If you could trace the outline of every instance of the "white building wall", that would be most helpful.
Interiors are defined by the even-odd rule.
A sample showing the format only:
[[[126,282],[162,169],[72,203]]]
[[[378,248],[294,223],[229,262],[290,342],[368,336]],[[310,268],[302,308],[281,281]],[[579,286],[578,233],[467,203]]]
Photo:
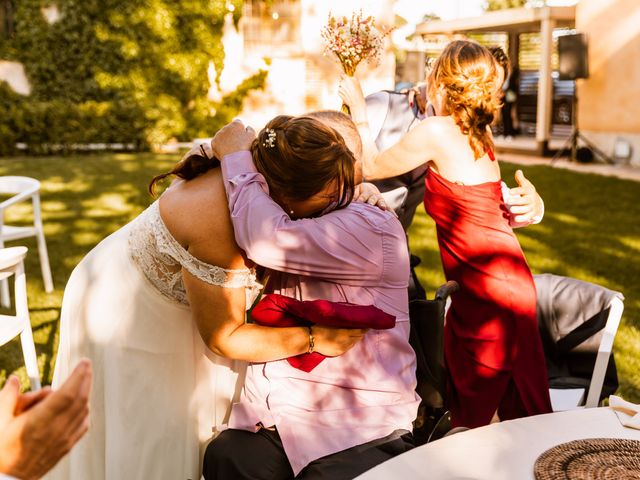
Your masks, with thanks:
[[[256,62],[255,56],[261,56],[268,52],[271,62],[265,91],[252,92],[245,102],[241,117],[255,128],[261,128],[267,120],[278,114],[298,115],[312,110],[325,109],[340,109],[341,101],[337,93],[340,76],[342,72],[341,67],[334,58],[324,56],[321,30],[326,25],[329,13],[348,16],[362,9],[364,15],[374,15],[377,25],[389,27],[394,23],[393,0],[357,0],[346,2],[342,0],[300,0],[300,9],[298,39],[295,44],[264,45],[253,53],[245,48],[244,63]],[[388,39],[381,63],[377,68],[364,63],[358,68],[358,76],[361,80],[366,94],[383,89],[390,89],[394,88],[395,59]],[[246,18],[241,20],[240,31],[242,31],[242,23]]]

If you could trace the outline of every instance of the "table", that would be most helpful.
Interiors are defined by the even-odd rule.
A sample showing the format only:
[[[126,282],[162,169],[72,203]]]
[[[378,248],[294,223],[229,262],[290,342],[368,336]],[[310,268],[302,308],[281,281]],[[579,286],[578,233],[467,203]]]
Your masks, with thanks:
[[[560,412],[507,421],[458,433],[419,447],[381,464],[358,477],[359,480],[418,479],[441,480],[483,480],[519,480],[534,479],[533,468],[536,459],[545,451],[553,446],[573,440],[589,438],[618,438],[640,440],[640,430],[624,427],[620,423],[614,411],[605,407]]]

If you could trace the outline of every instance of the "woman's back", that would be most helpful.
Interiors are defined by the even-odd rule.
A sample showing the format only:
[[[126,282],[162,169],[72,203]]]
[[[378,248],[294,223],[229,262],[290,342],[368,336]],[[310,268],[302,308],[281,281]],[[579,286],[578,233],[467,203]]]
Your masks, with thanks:
[[[451,118],[437,118],[440,134],[436,140],[440,155],[433,159],[425,180],[425,208],[435,222],[443,267],[447,280],[455,280],[461,285],[460,292],[453,296],[445,328],[445,359],[450,380],[448,398],[453,425],[474,427],[488,424],[496,411],[502,420],[549,411],[546,376],[540,343],[533,340],[537,337],[536,308],[536,294],[531,273],[519,243],[510,225],[502,194],[499,169],[491,151],[476,160],[467,138]]]
[[[246,267],[245,262],[234,240],[219,172],[211,171],[192,180],[175,182],[164,194],[132,223],[129,238],[129,250],[132,259],[141,272],[159,293],[171,300],[187,305],[189,301],[185,282],[194,279],[208,285],[207,292],[210,302],[226,317],[231,316],[239,322],[243,322],[245,307],[245,295],[247,303],[252,304],[259,287],[255,280],[255,273]]]
[[[508,419],[550,411],[546,374],[536,320],[536,292],[531,273],[519,243],[509,224],[502,197],[500,181],[489,181],[472,185],[462,185],[449,181],[430,168],[425,179],[425,208],[436,223],[439,248],[446,278],[460,283],[460,292],[454,295],[445,326],[445,358],[450,381],[448,399],[454,425],[472,427],[489,424],[497,409],[500,419]]]
[[[433,157],[428,159],[430,166],[436,170],[445,180],[464,185],[473,185],[500,180],[500,170],[497,162],[493,160],[493,152],[487,152],[477,160],[469,143],[468,136],[464,134],[451,116],[438,116],[425,119],[415,128],[421,130],[422,134],[432,139],[434,152]]]

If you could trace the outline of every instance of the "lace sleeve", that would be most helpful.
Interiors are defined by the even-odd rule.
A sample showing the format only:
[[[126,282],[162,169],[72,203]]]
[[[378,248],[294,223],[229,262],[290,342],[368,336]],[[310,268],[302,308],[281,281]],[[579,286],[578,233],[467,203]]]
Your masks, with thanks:
[[[200,280],[212,285],[228,288],[235,288],[249,286],[251,281],[255,280],[255,275],[249,268],[239,269],[224,269],[220,267],[203,262],[192,255],[183,247],[177,241],[170,233],[158,215],[157,228],[154,229],[158,251],[171,257],[191,274]]]
[[[194,257],[180,247],[181,251],[176,249],[168,253],[179,262],[182,267],[195,277],[204,282],[213,285],[228,288],[236,288],[248,286],[252,280],[256,278],[251,269],[226,269],[205,263]]]
[[[255,272],[248,268],[231,270],[208,264],[194,257],[173,237],[166,227],[159,213],[158,202],[154,202],[143,214],[138,217],[129,237],[129,246],[131,258],[146,278],[163,296],[187,305],[188,301],[182,278],[182,268],[184,268],[198,279],[211,285],[227,288],[245,288],[247,295],[247,305],[250,306],[259,293],[262,287],[256,280]]]

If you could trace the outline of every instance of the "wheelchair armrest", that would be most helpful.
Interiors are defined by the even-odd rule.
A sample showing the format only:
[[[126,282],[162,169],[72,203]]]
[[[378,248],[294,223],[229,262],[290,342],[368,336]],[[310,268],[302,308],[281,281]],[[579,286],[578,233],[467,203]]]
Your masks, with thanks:
[[[435,295],[435,299],[440,300],[444,300],[451,295],[459,290],[459,284],[452,280],[447,282],[447,283],[443,285],[437,290]]]

